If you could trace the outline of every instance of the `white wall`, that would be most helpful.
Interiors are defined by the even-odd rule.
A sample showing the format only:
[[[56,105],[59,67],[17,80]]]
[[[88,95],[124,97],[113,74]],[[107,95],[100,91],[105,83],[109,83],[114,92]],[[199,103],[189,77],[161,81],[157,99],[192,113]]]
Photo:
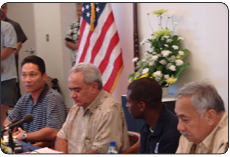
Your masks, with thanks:
[[[193,81],[199,81],[207,78],[215,85],[219,93],[224,101],[226,108],[228,108],[228,10],[227,6],[221,3],[140,3],[138,5],[139,9],[138,13],[139,17],[139,40],[149,37],[152,32],[148,24],[147,17],[146,13],[159,9],[167,9],[176,13],[175,20],[180,23],[177,29],[176,33],[186,39],[182,42],[182,46],[190,50],[190,54],[186,57],[186,61],[190,62],[190,66],[183,71],[180,76],[179,81],[170,87],[170,93],[175,94],[181,86],[182,87],[185,83]],[[154,29],[157,29],[157,22],[156,18],[151,21]],[[141,52],[143,56],[144,50],[142,47]]]
[[[66,49],[64,43],[64,36],[67,30],[70,23],[74,21],[74,15],[76,12],[76,8],[74,3],[34,3],[34,9],[35,29],[36,39],[37,55],[44,59],[46,65],[46,69],[48,76],[58,79],[62,94],[68,107],[71,107],[73,103],[70,97],[68,88],[67,83],[68,72],[70,68],[70,53]],[[46,41],[46,34],[50,35],[49,36],[49,41]],[[70,14],[71,11],[73,14]]]
[[[71,107],[73,103],[73,101],[70,97],[70,91],[68,88],[68,77],[69,71],[71,67],[70,56],[71,58],[71,50],[66,47],[65,44],[65,36],[70,24],[77,19],[76,14],[76,3],[60,3],[60,10],[61,28],[61,33],[62,47],[63,63],[63,76],[64,78],[62,92],[65,96],[65,101],[68,107]]]
[[[27,41],[23,43],[23,44],[19,52],[19,58],[18,62],[19,72],[19,81],[21,94],[23,94],[26,92],[21,82],[21,63],[23,59],[29,55],[31,54],[27,51],[31,49],[31,48],[35,50],[35,55],[37,50],[36,48],[34,26],[35,28],[34,23],[33,4],[31,3],[8,3],[7,6],[8,7],[7,12],[7,17],[19,23],[20,25],[27,37]],[[30,16],[28,16],[28,13],[30,13]],[[33,40],[30,39],[35,39]],[[25,18],[22,18],[23,17]]]

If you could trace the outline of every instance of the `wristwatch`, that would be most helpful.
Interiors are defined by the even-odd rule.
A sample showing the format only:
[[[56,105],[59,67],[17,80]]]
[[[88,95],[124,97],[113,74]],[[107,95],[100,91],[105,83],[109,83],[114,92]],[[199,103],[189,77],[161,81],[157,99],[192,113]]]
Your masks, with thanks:
[[[22,134],[21,137],[24,142],[26,142],[27,134],[26,132]]]

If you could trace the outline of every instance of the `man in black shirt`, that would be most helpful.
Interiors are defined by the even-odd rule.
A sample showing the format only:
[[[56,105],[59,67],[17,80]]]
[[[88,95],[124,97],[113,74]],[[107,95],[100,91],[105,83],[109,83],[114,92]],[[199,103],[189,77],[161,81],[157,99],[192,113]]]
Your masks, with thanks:
[[[141,140],[140,153],[175,153],[178,145],[180,134],[177,128],[178,119],[172,112],[168,110],[166,106],[162,104],[162,90],[160,86],[154,79],[148,78],[142,78],[132,82],[128,87],[127,94],[127,105],[126,105],[129,109],[129,111],[133,118],[138,119],[143,119],[145,122],[142,128],[141,133]]]

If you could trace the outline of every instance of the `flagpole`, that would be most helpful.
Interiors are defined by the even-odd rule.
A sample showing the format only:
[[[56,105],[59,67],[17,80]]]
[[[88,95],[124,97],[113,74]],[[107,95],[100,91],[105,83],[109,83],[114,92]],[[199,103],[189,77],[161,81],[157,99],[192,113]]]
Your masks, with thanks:
[[[137,14],[137,4],[139,3],[133,3],[133,23],[134,37],[133,35],[134,39],[134,58],[137,57],[139,58],[139,46],[138,31],[138,21],[137,17],[138,19]],[[136,67],[136,62],[134,62],[134,67]]]

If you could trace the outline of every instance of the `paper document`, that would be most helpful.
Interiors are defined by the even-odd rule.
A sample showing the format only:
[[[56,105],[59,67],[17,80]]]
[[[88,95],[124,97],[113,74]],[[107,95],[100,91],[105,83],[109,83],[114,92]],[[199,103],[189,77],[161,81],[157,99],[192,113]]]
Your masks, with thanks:
[[[26,153],[36,153],[41,154],[54,153],[63,153],[49,148],[47,147],[44,148],[39,149],[29,152]]]

